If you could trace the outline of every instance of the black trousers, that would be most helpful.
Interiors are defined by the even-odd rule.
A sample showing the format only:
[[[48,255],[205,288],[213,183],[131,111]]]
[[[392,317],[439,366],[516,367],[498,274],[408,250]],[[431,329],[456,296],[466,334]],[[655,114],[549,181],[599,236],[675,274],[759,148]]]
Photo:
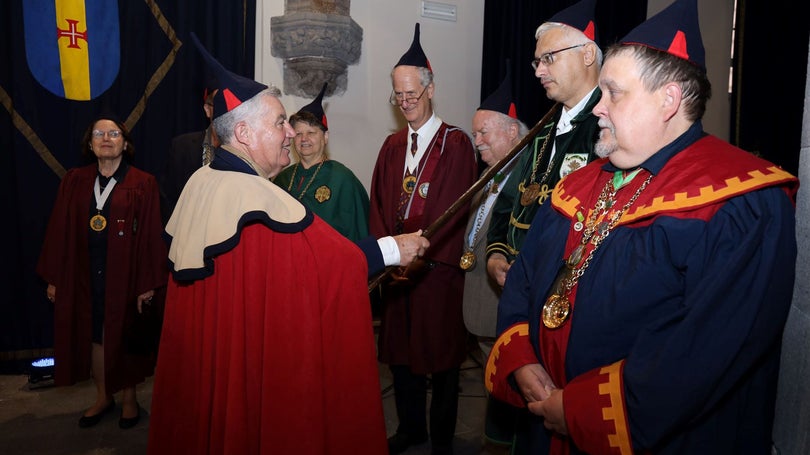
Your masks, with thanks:
[[[408,365],[391,365],[397,415],[399,422],[397,433],[403,433],[415,439],[420,439],[427,436],[427,423],[426,412],[428,381],[426,375],[412,373]],[[430,436],[432,444],[443,446],[451,444],[455,431],[458,407],[459,383],[459,367],[431,374],[431,385],[432,397],[430,403]]]

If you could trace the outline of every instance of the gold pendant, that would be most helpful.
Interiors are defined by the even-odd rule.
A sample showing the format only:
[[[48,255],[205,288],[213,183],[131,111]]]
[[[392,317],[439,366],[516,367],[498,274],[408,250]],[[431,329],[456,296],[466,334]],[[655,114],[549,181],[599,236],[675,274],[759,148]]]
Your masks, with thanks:
[[[532,183],[527,187],[525,187],[520,199],[521,205],[525,207],[533,204],[537,200],[540,193],[540,185],[536,183]]]
[[[461,268],[466,271],[471,270],[475,266],[476,260],[475,254],[471,251],[467,251],[461,256],[459,264]]]
[[[90,226],[93,231],[99,232],[105,229],[107,222],[104,216],[97,214],[90,219]]]
[[[403,180],[403,189],[407,194],[411,194],[413,191],[415,187],[416,183],[416,177],[412,175],[407,175]]]
[[[544,326],[550,329],[555,329],[560,327],[568,318],[570,310],[570,302],[565,296],[557,294],[552,294],[546,301],[542,310],[542,319]]]

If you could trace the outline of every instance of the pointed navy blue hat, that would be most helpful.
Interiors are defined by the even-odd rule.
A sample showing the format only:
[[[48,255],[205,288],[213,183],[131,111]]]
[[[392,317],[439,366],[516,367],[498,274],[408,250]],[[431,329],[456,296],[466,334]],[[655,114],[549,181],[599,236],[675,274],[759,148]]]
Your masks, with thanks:
[[[677,0],[668,7],[644,22],[628,33],[619,43],[624,44],[639,44],[665,52],[693,63],[701,68],[705,69],[705,52],[699,26],[697,4],[697,0]]]
[[[192,31],[191,36],[193,42],[204,59],[211,72],[216,79],[216,86],[219,90],[214,97],[214,109],[213,118],[215,119],[222,115],[227,113],[269,87],[265,85],[231,72],[226,69],[212,56],[207,51],[200,42],[196,35]]]
[[[323,98],[327,87],[328,83],[325,82],[320,92],[314,100],[309,104],[301,108],[298,112],[308,112],[314,115],[321,123],[326,130],[328,130],[328,123],[322,105]]]
[[[587,37],[598,45],[597,31],[595,21],[595,12],[596,0],[581,0],[551,17],[547,22],[559,22],[582,31]]]
[[[420,24],[416,22],[413,40],[411,46],[401,58],[395,66],[407,65],[426,68],[432,71],[432,67],[421,46],[420,41]]]
[[[517,119],[516,108],[512,92],[511,73],[511,67],[510,62],[507,58],[506,65],[506,74],[499,87],[484,100],[478,108],[478,110],[489,110],[499,112],[507,115],[512,118]]]

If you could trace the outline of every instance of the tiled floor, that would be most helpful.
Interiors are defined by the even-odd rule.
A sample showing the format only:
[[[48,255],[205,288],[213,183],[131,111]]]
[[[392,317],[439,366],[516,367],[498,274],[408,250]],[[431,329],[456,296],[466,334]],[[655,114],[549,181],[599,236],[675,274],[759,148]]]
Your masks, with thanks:
[[[45,387],[32,389],[27,376],[20,374],[0,375],[0,452],[4,455],[141,455],[145,453],[149,422],[148,413],[151,405],[152,377],[137,388],[138,400],[143,409],[141,422],[130,430],[121,430],[117,424],[120,404],[114,414],[105,417],[96,427],[80,430],[76,423],[79,416],[95,397],[95,388],[89,380],[70,387]],[[460,378],[461,392],[454,445],[455,455],[504,455],[509,452],[501,447],[485,444],[482,435],[486,399],[482,381],[481,365],[470,357],[462,366]],[[397,423],[390,373],[386,365],[380,365],[380,374],[386,423],[389,435],[394,433]],[[430,443],[408,448],[406,455],[430,455]],[[358,445],[357,455],[362,455],[362,445]]]

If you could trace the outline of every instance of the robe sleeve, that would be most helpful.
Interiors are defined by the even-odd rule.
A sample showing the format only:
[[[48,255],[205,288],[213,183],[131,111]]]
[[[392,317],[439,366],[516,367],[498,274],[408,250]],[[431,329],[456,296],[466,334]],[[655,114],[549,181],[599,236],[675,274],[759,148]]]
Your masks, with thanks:
[[[776,372],[762,365],[778,365],[781,336],[791,303],[794,280],[796,251],[794,205],[781,188],[769,188],[730,199],[702,228],[702,234],[686,242],[678,240],[678,229],[686,221],[673,219],[659,221],[660,226],[667,231],[673,258],[682,258],[682,264],[665,264],[661,267],[682,266],[685,286],[682,310],[669,318],[638,328],[639,335],[626,358],[573,378],[564,389],[564,410],[570,437],[579,449],[592,454],[627,454],[653,449],[670,435],[724,406],[735,412],[755,402],[774,398],[763,392],[776,384],[765,384],[775,379]],[[718,418],[717,438],[725,438],[723,421]],[[739,393],[743,383],[752,393]]]

